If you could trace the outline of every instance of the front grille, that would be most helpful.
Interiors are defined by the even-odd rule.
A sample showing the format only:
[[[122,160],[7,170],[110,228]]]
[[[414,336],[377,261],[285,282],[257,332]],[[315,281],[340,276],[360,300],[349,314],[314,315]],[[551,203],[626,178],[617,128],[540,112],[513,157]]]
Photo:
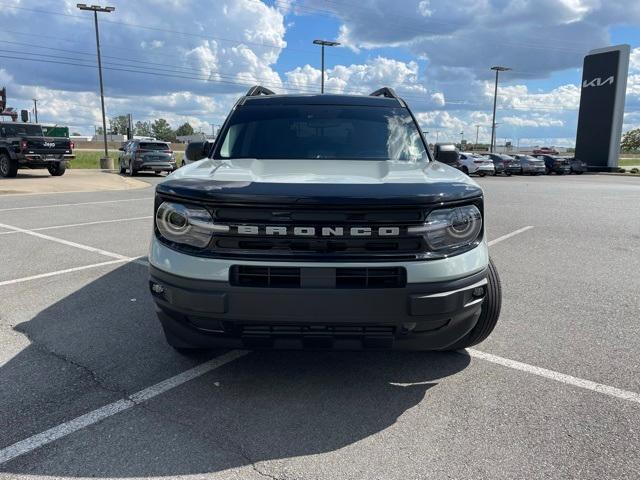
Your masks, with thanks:
[[[321,325],[299,324],[285,324],[281,325],[241,325],[240,328],[242,336],[261,335],[269,336],[288,335],[297,336],[302,335],[325,336],[393,336],[395,331],[395,326],[367,325]]]
[[[329,288],[346,289],[401,288],[406,286],[406,269],[399,267],[349,268],[299,267],[257,266],[237,265],[230,268],[230,283],[235,286],[266,288]]]
[[[216,234],[209,248],[209,252],[224,257],[261,258],[314,258],[318,257],[342,259],[362,257],[373,258],[415,259],[417,255],[427,250],[424,240],[421,236],[407,234],[407,226],[421,225],[425,219],[425,210],[421,208],[391,207],[383,209],[379,207],[370,209],[358,208],[336,208],[328,209],[296,206],[270,207],[222,207],[212,209],[216,223],[230,226],[230,232]],[[317,234],[307,236],[293,235],[292,227],[314,228]],[[324,236],[319,233],[323,227],[344,229],[345,234]],[[364,236],[354,236],[349,234],[351,228],[370,228],[373,234]],[[238,233],[237,226],[255,226],[260,232],[252,235]],[[273,227],[288,227],[286,234],[267,235],[266,226]],[[378,228],[397,228],[400,235],[380,235]]]

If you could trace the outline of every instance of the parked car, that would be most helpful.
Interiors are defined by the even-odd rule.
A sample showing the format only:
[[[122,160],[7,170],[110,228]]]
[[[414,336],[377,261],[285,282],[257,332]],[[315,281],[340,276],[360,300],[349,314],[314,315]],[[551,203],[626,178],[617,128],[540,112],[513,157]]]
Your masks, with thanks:
[[[557,155],[560,153],[553,147],[543,147],[541,148],[535,149],[533,150],[533,154],[534,156],[541,155]]]
[[[546,172],[545,165],[544,161],[540,159],[530,155],[513,155],[519,161],[521,169],[519,173],[523,174],[538,175],[545,174]]]
[[[569,174],[571,170],[570,164],[567,158],[550,155],[539,155],[535,157],[541,159],[545,162],[545,173],[548,175],[555,172],[557,174],[561,175],[565,174]]]
[[[434,158],[438,161],[444,163],[457,169],[462,171],[462,165],[460,161],[460,157],[455,145],[451,144],[445,144],[437,143],[434,147]]]
[[[495,168],[492,160],[487,157],[471,152],[460,152],[459,157],[462,171],[468,175],[472,174],[476,174],[482,177],[486,175],[495,175]]]
[[[581,174],[588,171],[588,166],[584,161],[577,159],[574,157],[569,157],[567,158],[570,164],[570,173]]]
[[[518,161],[515,158],[505,154],[491,153],[486,155],[493,161],[495,169],[496,174],[500,173],[504,173],[505,175],[510,176],[515,173],[520,173],[521,168]]]
[[[495,267],[490,259],[484,225],[484,192],[471,178],[440,162],[434,162],[410,109],[389,87],[365,96],[327,95],[276,95],[265,87],[255,86],[232,109],[213,148],[206,142],[191,142],[185,153],[192,161],[208,158],[180,169],[156,185],[149,286],[168,343],[181,353],[200,348],[268,348],[458,350],[481,342],[492,332],[500,314],[501,288]]]
[[[166,142],[155,141],[153,142],[137,140],[131,140],[118,149],[123,153],[119,157],[119,170],[122,175],[128,170],[130,175],[134,176],[141,171],[152,171],[156,173],[163,172],[171,172],[177,170],[175,154]]]

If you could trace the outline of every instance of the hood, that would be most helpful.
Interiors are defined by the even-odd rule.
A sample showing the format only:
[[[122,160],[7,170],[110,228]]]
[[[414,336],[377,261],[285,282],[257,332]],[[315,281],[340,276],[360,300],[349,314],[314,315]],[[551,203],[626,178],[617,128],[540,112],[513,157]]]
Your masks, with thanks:
[[[179,197],[222,202],[262,202],[307,204],[312,203],[391,203],[398,204],[433,203],[479,197],[482,193],[480,187],[471,179],[460,171],[438,162],[426,162],[418,163],[387,161],[309,160],[258,160],[254,159],[222,160],[205,159],[185,166],[169,176],[156,187],[158,192]]]

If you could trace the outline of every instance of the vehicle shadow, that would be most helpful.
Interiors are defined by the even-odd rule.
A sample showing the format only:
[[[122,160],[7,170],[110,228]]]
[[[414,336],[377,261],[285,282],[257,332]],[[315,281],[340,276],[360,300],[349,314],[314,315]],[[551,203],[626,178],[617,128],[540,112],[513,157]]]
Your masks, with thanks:
[[[425,400],[425,395],[443,379],[468,367],[470,357],[453,353],[369,351],[365,352],[309,352],[256,351],[140,405],[0,466],[1,473],[75,477],[135,477],[206,474],[249,465],[264,460],[285,459],[336,451],[393,427],[402,415]],[[2,448],[159,382],[223,352],[215,351],[194,359],[181,356],[165,345],[147,290],[147,271],[142,266],[129,263],[72,292],[14,328],[30,338],[31,344],[0,368],[0,406],[0,430],[4,430]]]

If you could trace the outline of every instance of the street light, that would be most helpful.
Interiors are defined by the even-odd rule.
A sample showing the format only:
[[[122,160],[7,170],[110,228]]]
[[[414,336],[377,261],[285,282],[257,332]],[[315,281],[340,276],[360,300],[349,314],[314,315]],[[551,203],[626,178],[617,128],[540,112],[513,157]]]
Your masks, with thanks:
[[[464,139],[464,131],[461,131],[460,133],[461,137],[460,147],[462,150],[462,147]]]
[[[324,69],[325,71],[324,64],[324,52],[325,46],[331,47],[340,45],[340,42],[321,40],[315,39],[312,44],[321,45],[321,93],[324,93]]]
[[[493,151],[495,144],[495,130],[496,122],[495,124],[496,116],[497,94],[499,74],[501,72],[512,70],[511,68],[502,66],[494,66],[490,68],[496,72],[495,82],[494,97],[493,109],[492,130],[490,148],[490,152],[494,152]]]
[[[109,13],[113,12],[116,8],[108,6],[104,7],[96,5],[87,6],[86,4],[76,4],[78,9],[88,11],[93,11],[94,15],[94,19],[96,39],[97,53],[99,76],[100,90],[103,128],[104,148],[105,160],[109,159],[108,154],[105,108],[104,103],[104,95],[102,71],[100,46],[99,37],[98,19],[97,14],[98,12]]]

